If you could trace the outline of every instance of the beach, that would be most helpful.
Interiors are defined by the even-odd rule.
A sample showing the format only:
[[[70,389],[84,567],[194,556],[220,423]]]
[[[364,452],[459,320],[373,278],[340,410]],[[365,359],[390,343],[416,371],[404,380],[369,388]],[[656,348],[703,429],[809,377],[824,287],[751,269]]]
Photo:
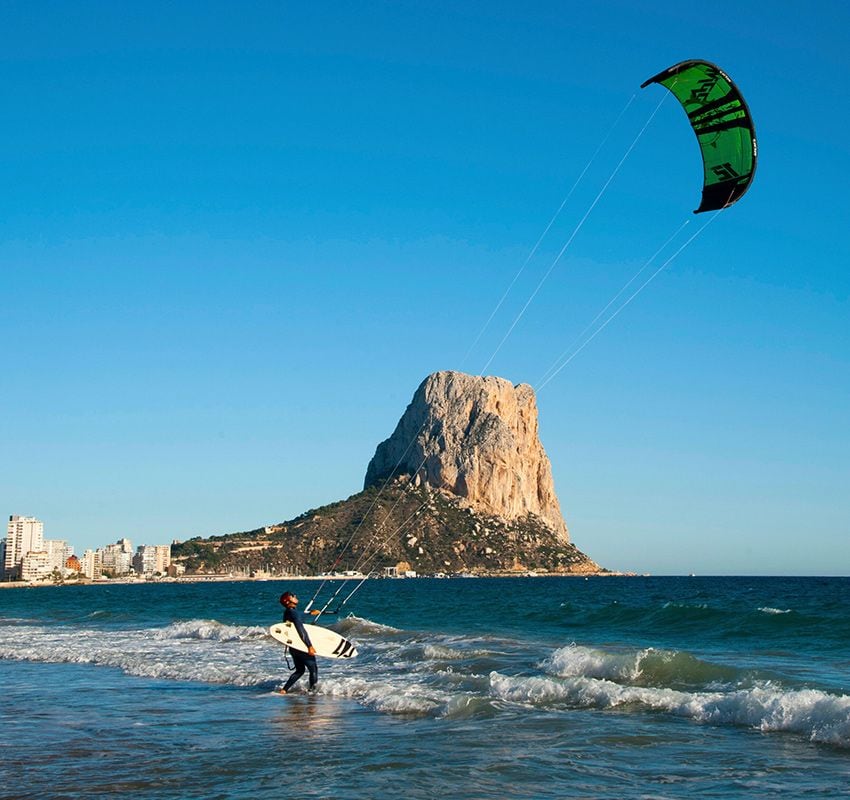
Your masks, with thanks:
[[[278,596],[288,582],[269,581],[87,586],[70,593],[60,588],[4,593],[0,616],[0,678],[4,686],[1,797],[62,798],[103,796],[269,798],[284,796],[361,798],[402,791],[406,797],[522,798],[723,797],[836,797],[850,781],[850,622],[850,580],[842,578],[585,578],[368,580],[337,617],[320,620],[356,643],[360,654],[351,661],[321,660],[319,692],[310,697],[301,683],[285,698],[274,693],[289,675],[282,647],[266,634],[279,617]],[[302,605],[320,584],[299,582]]]

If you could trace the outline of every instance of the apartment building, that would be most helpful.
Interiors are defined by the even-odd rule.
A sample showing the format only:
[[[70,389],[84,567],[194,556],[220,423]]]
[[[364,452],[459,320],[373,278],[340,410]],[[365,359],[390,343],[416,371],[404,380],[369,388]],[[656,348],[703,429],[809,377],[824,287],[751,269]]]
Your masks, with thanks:
[[[14,515],[8,521],[5,554],[3,565],[4,578],[16,579],[21,577],[22,563],[25,555],[30,552],[44,552],[43,523],[34,517],[29,517]]]

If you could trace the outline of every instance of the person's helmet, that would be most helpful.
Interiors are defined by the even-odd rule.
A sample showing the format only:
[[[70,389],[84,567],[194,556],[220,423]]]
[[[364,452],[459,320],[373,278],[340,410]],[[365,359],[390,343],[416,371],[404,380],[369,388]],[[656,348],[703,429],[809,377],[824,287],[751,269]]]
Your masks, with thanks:
[[[295,595],[291,592],[288,591],[283,593],[280,597],[279,601],[281,605],[287,605]]]

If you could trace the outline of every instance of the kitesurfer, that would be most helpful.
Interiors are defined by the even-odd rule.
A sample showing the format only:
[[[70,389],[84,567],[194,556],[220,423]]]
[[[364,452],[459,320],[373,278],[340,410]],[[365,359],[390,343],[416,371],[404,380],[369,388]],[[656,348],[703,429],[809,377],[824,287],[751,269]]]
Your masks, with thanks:
[[[318,671],[315,650],[304,626],[303,613],[297,609],[299,600],[295,593],[287,591],[280,596],[280,603],[284,608],[283,621],[292,623],[301,639],[308,648],[307,654],[295,649],[290,649],[294,664],[294,670],[279,693],[285,695],[307,670],[309,675],[309,690],[314,692],[318,678]],[[322,613],[314,609],[310,614],[315,615]]]

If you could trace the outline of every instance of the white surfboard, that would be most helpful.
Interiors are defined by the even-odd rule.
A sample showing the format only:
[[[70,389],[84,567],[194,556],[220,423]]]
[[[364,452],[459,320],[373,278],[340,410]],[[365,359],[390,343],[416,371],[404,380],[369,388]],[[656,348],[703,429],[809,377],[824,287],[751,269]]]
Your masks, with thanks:
[[[351,658],[357,655],[357,650],[354,644],[332,630],[315,625],[305,624],[305,628],[318,656],[341,659]],[[308,647],[302,640],[291,622],[282,622],[271,626],[269,632],[273,638],[295,650],[308,652]]]

